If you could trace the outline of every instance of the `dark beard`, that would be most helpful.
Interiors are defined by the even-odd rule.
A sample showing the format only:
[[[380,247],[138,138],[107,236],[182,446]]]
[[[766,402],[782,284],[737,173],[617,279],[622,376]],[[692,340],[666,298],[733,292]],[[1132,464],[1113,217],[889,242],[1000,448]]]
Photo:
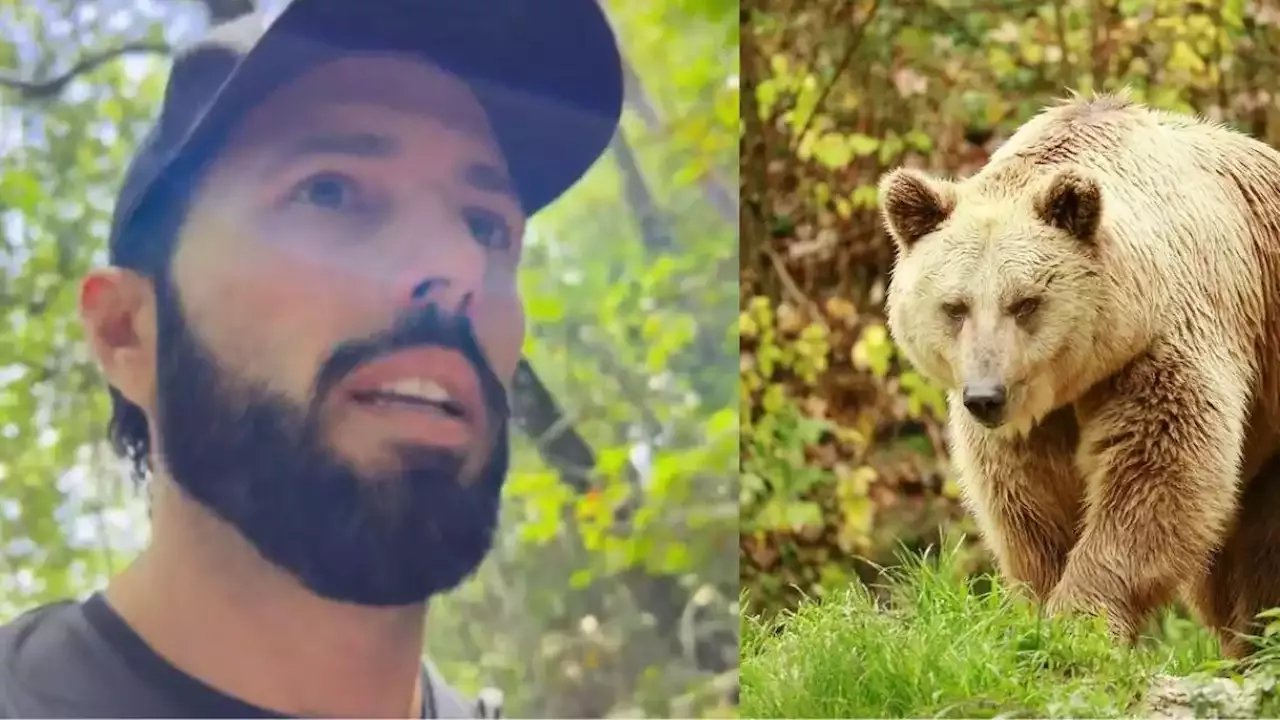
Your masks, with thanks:
[[[158,431],[164,466],[184,491],[233,527],[268,561],[287,572],[322,598],[368,606],[407,606],[453,588],[475,571],[491,549],[509,457],[508,408],[504,389],[484,357],[465,317],[446,315],[433,306],[404,318],[389,333],[339,346],[322,366],[308,407],[235,377],[218,363],[185,322],[179,300],[166,278],[156,279],[158,336]],[[400,468],[374,476],[357,470],[337,456],[323,438],[318,409],[337,382],[355,368],[395,350],[428,345],[456,349],[474,365],[485,397],[487,425],[497,430],[491,454],[475,478],[462,478],[465,459],[456,451],[418,446],[396,447]]]

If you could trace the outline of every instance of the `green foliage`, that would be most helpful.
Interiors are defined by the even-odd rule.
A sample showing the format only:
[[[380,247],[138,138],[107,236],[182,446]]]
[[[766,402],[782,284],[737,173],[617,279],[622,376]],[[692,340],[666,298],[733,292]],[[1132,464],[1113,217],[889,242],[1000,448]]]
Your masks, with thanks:
[[[636,207],[616,147],[568,196],[533,221],[522,279],[531,327],[524,353],[596,456],[592,492],[578,496],[536,452],[541,439],[518,438],[497,549],[475,579],[431,608],[427,647],[446,675],[468,692],[493,683],[506,691],[509,713],[563,718],[632,711],[661,716],[724,713],[722,683],[697,656],[710,643],[734,649],[737,580],[731,559],[737,536],[737,388],[729,368],[736,343],[737,217],[708,198],[737,169],[737,6],[720,0],[666,0],[654,3],[606,2],[642,94],[630,99],[621,137],[633,156],[653,209]],[[0,621],[34,604],[85,593],[128,562],[145,538],[143,501],[104,446],[107,399],[74,317],[78,278],[104,259],[106,227],[118,178],[159,100],[168,67],[164,57],[106,61],[53,99],[39,101],[0,88],[0,235],[4,257],[0,287]],[[0,66],[28,78],[52,77],[87,56],[141,37],[160,38],[185,25],[191,32],[203,24],[199,3],[137,3],[108,13],[107,2],[57,3],[43,10],[18,0],[0,0]],[[661,630],[655,618],[667,610],[629,592],[637,577],[671,581],[679,628]],[[648,446],[638,472],[629,469],[638,444]]]
[[[830,480],[830,470],[808,464],[804,449],[817,443],[835,427],[824,419],[807,416],[797,410],[789,388],[775,379],[782,375],[793,375],[801,388],[812,388],[821,372],[826,371],[828,350],[826,327],[810,323],[799,328],[799,321],[787,305],[776,311],[767,297],[751,298],[739,320],[739,332],[744,341],[754,342],[754,353],[744,357],[740,386],[744,404],[751,404],[758,395],[761,411],[757,417],[744,416],[741,423],[742,471],[739,484],[743,532],[785,530],[798,531],[823,523],[823,507],[811,498],[812,490]],[[779,335],[788,330],[795,331],[794,342],[782,342]]]
[[[743,416],[741,426],[742,460],[741,498],[744,509],[753,509],[758,499],[766,500],[758,515],[744,513],[744,529],[779,529],[785,527],[799,528],[821,520],[819,506],[801,499],[815,486],[826,480],[827,471],[807,465],[803,449],[818,442],[832,426],[820,418],[807,417],[797,412],[788,387],[774,381],[778,375],[789,373],[797,377],[801,388],[811,388],[827,364],[827,330],[822,325],[804,325],[792,343],[780,343],[780,323],[794,331],[797,321],[789,307],[783,305],[780,316],[767,297],[751,298],[739,321],[740,337],[746,342],[754,341],[755,352],[744,357],[740,383],[743,404],[751,404],[758,395],[761,412],[758,417]],[[766,481],[773,484],[766,499]]]

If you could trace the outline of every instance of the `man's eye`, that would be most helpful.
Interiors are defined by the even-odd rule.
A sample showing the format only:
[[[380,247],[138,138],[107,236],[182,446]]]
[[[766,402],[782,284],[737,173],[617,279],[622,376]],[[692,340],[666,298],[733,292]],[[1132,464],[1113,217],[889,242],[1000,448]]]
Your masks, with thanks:
[[[487,248],[497,250],[504,250],[510,248],[512,244],[512,233],[508,225],[499,215],[485,210],[475,209],[465,211],[465,219],[471,233],[481,245]]]
[[[357,182],[345,174],[328,172],[315,175],[305,180],[296,187],[292,195],[292,200],[329,210],[341,211],[359,201],[359,188]]]

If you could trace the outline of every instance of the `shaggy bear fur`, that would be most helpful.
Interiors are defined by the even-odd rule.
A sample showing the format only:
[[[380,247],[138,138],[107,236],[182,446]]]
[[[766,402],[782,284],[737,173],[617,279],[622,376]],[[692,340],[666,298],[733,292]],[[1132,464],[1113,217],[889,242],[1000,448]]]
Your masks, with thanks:
[[[1121,95],[1069,99],[1025,123],[974,177],[955,182],[900,168],[880,183],[884,220],[899,249],[886,308],[892,335],[914,367],[949,390],[952,455],[964,496],[1004,574],[1025,584],[1054,611],[1103,612],[1116,635],[1132,640],[1152,611],[1180,595],[1222,638],[1225,653],[1238,657],[1251,649],[1236,633],[1255,631],[1254,614],[1280,603],[1280,182],[1280,153],[1252,139],[1205,120],[1150,110]]]

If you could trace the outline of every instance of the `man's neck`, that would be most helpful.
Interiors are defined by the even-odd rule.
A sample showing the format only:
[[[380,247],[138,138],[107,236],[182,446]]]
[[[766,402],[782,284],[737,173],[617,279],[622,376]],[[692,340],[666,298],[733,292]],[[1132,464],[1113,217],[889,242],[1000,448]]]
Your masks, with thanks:
[[[178,668],[218,690],[256,706],[295,716],[417,717],[421,707],[420,669],[425,607],[370,608],[338,603],[317,597],[258,556],[239,534],[170,487],[153,498],[152,542],[133,565],[112,581],[105,594],[108,602],[155,651]]]

